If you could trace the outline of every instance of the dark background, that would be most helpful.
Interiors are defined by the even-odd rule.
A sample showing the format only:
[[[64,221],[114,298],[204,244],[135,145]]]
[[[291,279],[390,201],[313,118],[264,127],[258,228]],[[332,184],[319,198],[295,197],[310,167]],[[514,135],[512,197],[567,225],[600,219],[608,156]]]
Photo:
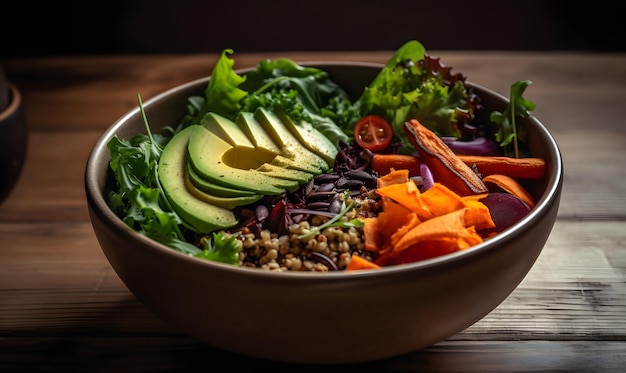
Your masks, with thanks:
[[[417,39],[429,50],[570,50],[612,52],[626,51],[624,36],[625,3],[605,0],[586,2],[529,0],[516,2],[488,0],[480,1],[335,0],[299,1],[274,0],[258,1],[141,0],[18,2],[3,2],[0,12],[1,57],[59,55],[194,53],[216,53],[228,47],[236,52],[283,51],[394,50],[410,39]]]

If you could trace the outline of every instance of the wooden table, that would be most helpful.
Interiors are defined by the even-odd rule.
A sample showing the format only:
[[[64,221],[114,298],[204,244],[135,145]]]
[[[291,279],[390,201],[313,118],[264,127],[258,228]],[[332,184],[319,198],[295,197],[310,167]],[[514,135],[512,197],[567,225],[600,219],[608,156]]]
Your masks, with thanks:
[[[231,370],[315,371],[319,369],[344,371],[346,367],[295,366],[246,358],[206,346],[172,329],[143,306],[125,287],[102,254],[90,225],[83,187],[83,171],[89,151],[104,129],[136,105],[136,94],[140,92],[144,100],[178,84],[209,75],[218,55],[111,56],[14,59],[0,61],[10,78],[23,92],[30,132],[26,165],[14,191],[0,207],[0,371],[157,371],[210,369],[217,363]],[[507,95],[511,83],[522,78],[534,81],[524,95],[538,104],[534,114],[547,125],[559,144],[564,158],[565,181],[558,219],[542,254],[524,281],[499,307],[473,326],[446,341],[397,358],[347,367],[371,371],[486,372],[535,372],[560,371],[599,372],[622,371],[626,363],[626,168],[623,154],[626,147],[626,54],[430,51],[455,71],[466,73],[468,79]],[[250,67],[263,58],[287,57],[298,61],[339,60],[386,62],[392,52],[247,54],[235,55],[236,67]]]

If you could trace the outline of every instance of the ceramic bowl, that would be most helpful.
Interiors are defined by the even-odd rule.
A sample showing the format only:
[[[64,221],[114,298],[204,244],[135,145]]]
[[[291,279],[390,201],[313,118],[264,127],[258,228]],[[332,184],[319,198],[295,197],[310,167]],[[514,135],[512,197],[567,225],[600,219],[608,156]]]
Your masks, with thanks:
[[[0,202],[3,202],[11,193],[21,174],[25,159],[27,148],[27,141],[28,133],[21,95],[17,87],[2,76],[0,79],[0,89],[2,93],[0,95]],[[1,70],[0,75],[4,75]]]
[[[126,139],[145,129],[137,107],[120,118],[105,132],[94,147],[86,166],[85,185],[89,211],[96,236],[111,265],[133,294],[157,315],[179,330],[210,345],[247,356],[283,362],[323,364],[363,362],[392,357],[420,349],[453,336],[483,318],[511,294],[534,264],[550,233],[556,218],[563,182],[561,155],[553,137],[541,122],[533,117],[523,120],[529,131],[531,153],[547,160],[547,178],[528,187],[538,200],[533,210],[519,222],[495,237],[467,250],[421,262],[366,271],[313,273],[276,273],[253,269],[239,268],[189,257],[153,241],[129,229],[107,206],[106,199],[111,180],[107,142],[115,135]],[[154,131],[179,121],[184,114],[186,100],[189,96],[202,94],[209,78],[203,78],[174,88],[145,102],[144,106]],[[383,66],[369,63],[314,63],[325,70],[355,98]],[[486,107],[504,110],[506,98],[488,89],[471,83],[482,96]]]

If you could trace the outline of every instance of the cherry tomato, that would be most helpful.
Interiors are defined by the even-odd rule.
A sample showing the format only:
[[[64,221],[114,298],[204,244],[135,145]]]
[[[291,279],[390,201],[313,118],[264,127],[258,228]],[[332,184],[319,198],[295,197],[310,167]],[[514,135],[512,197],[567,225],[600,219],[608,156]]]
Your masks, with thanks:
[[[388,122],[383,118],[377,115],[369,115],[360,119],[356,124],[354,130],[354,136],[357,144],[363,148],[373,151],[377,151],[385,149],[391,142],[393,134],[392,129]]]

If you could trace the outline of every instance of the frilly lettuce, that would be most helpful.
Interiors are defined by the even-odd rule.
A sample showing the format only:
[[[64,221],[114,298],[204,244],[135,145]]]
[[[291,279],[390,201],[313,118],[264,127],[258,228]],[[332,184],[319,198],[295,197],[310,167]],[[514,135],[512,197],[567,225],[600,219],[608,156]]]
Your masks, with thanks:
[[[463,125],[473,119],[476,98],[465,84],[465,77],[461,74],[451,74],[449,68],[427,55],[424,46],[419,42],[413,40],[404,44],[391,58],[354,104],[355,110],[361,116],[369,114],[377,114],[388,120],[392,127],[395,135],[401,143],[396,152],[412,154],[415,150],[403,132],[403,125],[408,119],[416,118],[424,125],[439,135],[459,138],[463,137]],[[348,124],[347,129],[352,131],[353,125]]]

